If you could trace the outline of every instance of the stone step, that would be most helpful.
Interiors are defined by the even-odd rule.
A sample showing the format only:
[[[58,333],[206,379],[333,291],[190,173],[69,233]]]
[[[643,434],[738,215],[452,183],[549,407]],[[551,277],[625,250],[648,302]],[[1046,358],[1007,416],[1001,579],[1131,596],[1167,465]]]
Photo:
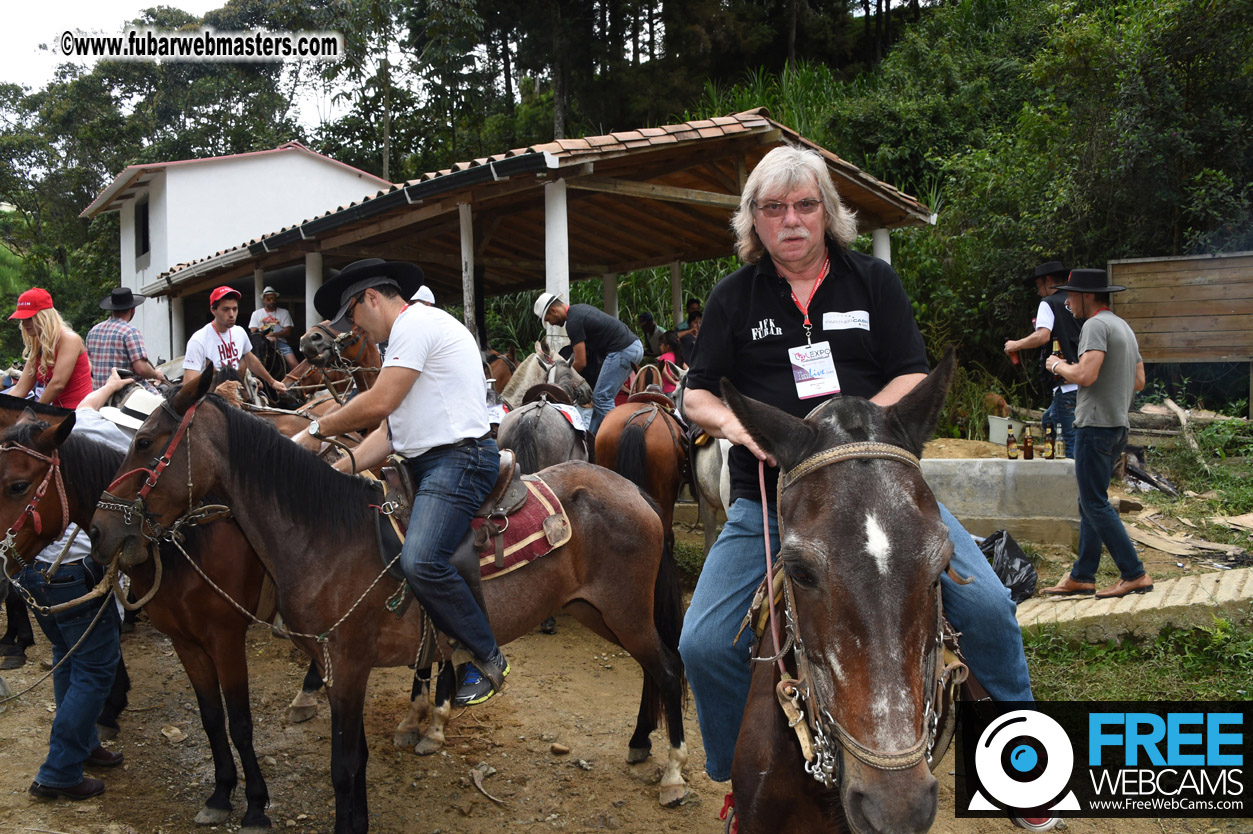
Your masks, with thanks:
[[[1155,638],[1164,627],[1187,628],[1212,625],[1216,616],[1238,622],[1253,619],[1253,567],[1155,581],[1153,591],[1112,599],[1096,599],[1092,596],[1052,597],[1035,597],[1018,605],[1017,614],[1019,625],[1026,631],[1051,628],[1068,638],[1090,642],[1117,641],[1128,635],[1142,640]]]

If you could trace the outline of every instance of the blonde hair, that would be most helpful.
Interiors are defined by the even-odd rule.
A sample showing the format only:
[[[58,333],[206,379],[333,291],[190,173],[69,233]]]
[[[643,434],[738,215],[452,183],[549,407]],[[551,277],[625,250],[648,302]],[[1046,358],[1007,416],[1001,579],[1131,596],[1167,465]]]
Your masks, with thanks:
[[[769,152],[757,165],[747,179],[739,205],[730,222],[736,237],[737,254],[744,262],[754,264],[759,262],[767,250],[753,227],[753,207],[761,194],[784,194],[797,188],[815,183],[819,190],[825,216],[825,231],[839,246],[847,248],[857,236],[856,214],[843,205],[823,158],[814,150],[785,145]]]
[[[57,347],[63,331],[67,329],[67,325],[54,307],[37,311],[30,319],[33,324],[33,333],[29,333],[26,328],[20,329],[25,347],[22,356],[27,361],[34,357],[36,374],[47,377],[55,361]]]

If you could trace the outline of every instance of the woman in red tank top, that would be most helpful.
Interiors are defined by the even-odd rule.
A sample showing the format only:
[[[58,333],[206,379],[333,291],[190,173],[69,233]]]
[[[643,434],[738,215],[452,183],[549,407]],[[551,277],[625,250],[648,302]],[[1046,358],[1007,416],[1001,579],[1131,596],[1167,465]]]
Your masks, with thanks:
[[[42,288],[34,288],[19,295],[16,311],[8,318],[21,320],[25,366],[19,381],[6,393],[22,399],[33,391],[37,393],[39,402],[72,409],[92,390],[89,361],[83,340],[67,326],[55,308],[50,294]]]

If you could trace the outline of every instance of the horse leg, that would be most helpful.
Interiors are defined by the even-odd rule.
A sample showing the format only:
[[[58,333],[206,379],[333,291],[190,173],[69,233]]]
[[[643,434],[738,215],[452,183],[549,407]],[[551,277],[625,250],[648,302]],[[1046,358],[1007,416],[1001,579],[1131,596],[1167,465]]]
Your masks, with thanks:
[[[415,670],[411,690],[411,698],[408,712],[397,727],[393,737],[393,745],[399,747],[410,747],[418,744],[421,738],[421,725],[430,712],[429,694],[431,669],[428,667]]]
[[[316,715],[318,701],[316,696],[323,686],[323,680],[314,663],[310,661],[309,667],[303,680],[301,690],[289,705],[289,722],[295,724],[310,720]]]
[[[446,661],[441,664],[440,672],[436,683],[434,708],[426,731],[415,747],[415,752],[419,755],[430,755],[440,750],[446,742],[444,729],[452,712],[451,700],[455,690],[455,665],[450,661]]]
[[[174,648],[186,672],[195,692],[203,728],[208,740],[214,763],[214,790],[194,819],[197,825],[220,825],[228,820],[232,809],[230,797],[238,781],[238,776],[228,740],[217,672],[212,659],[202,646],[174,638]]]
[[[242,628],[239,633],[227,636],[209,649],[218,675],[225,702],[230,734],[244,772],[246,801],[247,805],[241,824],[241,834],[258,834],[270,830],[272,824],[265,811],[269,803],[268,788],[255,753],[253,734],[253,723],[250,704],[248,671],[244,650],[244,634]]]
[[[336,668],[335,685],[329,688],[332,734],[331,774],[335,795],[336,816],[334,834],[362,834],[369,829],[368,806],[366,794],[366,766],[368,758],[368,749],[364,733],[363,712],[366,686],[369,669],[356,669],[348,657],[339,652],[332,660]]]
[[[97,732],[101,740],[111,740],[115,738],[120,730],[117,719],[119,715],[128,705],[128,693],[131,687],[131,681],[124,662],[124,657],[119,652],[119,658],[113,685],[97,720]]]

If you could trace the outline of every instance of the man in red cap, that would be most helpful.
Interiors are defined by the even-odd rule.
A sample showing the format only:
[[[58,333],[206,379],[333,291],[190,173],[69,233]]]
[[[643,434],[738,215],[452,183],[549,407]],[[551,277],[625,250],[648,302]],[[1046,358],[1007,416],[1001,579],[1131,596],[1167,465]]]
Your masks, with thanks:
[[[210,293],[210,304],[213,320],[195,333],[188,341],[184,359],[184,384],[194,386],[205,366],[206,360],[211,361],[215,369],[230,368],[239,371],[248,370],[279,393],[286,392],[285,386],[274,378],[251,351],[251,344],[246,331],[235,324],[239,310],[240,293],[229,286],[220,286]]]

